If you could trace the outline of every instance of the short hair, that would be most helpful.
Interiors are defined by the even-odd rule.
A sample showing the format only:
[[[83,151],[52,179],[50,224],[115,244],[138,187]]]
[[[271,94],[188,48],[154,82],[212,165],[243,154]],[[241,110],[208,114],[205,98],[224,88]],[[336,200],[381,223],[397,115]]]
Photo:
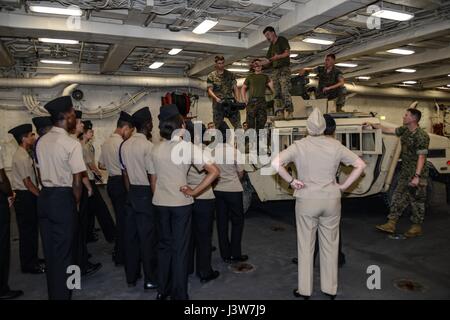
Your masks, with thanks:
[[[276,33],[275,32],[275,30],[272,26],[268,26],[263,30],[263,34],[264,34],[269,31],[272,32]]]
[[[27,133],[23,133],[17,136],[18,137],[14,136],[14,137],[19,145],[21,145],[22,141],[22,139],[27,137],[30,133],[33,133],[31,132],[25,132]]]
[[[134,126],[134,124],[130,122],[118,119],[116,127],[119,128],[123,128],[124,126],[128,126],[129,128],[133,128]]]
[[[225,60],[224,56],[220,55],[215,56],[215,59],[214,60],[216,64],[218,61],[225,61]]]
[[[183,117],[179,114],[173,116],[166,120],[161,121],[159,125],[160,132],[160,136],[168,140],[171,140],[173,132],[178,129],[181,129],[184,122]]]
[[[65,119],[65,114],[71,112],[72,112],[73,107],[69,109],[70,110],[60,111],[55,113],[51,113],[50,115],[52,123],[55,124]]]
[[[419,110],[412,108],[408,108],[407,111],[411,113],[413,115],[417,122],[419,122],[421,118],[421,112]]]
[[[327,53],[326,58],[329,57],[333,59],[334,60],[336,60],[336,58],[335,54],[331,53],[329,54],[328,55]]]

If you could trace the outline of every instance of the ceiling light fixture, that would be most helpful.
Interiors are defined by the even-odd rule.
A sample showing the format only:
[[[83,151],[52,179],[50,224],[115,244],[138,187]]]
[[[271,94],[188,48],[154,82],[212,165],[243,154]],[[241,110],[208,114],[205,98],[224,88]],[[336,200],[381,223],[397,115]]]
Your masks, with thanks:
[[[46,43],[51,43],[68,44],[79,44],[79,41],[77,40],[62,39],[44,38],[38,38],[38,41]]]
[[[417,71],[415,69],[401,68],[402,69],[397,69],[394,71],[405,73],[413,73]]]
[[[155,62],[148,67],[151,69],[157,69],[161,67],[163,64],[164,66],[164,62]]]
[[[414,16],[415,15],[409,13],[398,11],[396,11],[391,9],[387,9],[383,9],[375,12],[371,15],[374,17],[398,21],[407,21],[413,18]]]
[[[308,77],[315,77],[318,75],[315,73],[310,73],[309,72]]]
[[[40,61],[41,63],[50,64],[57,64],[70,65],[74,63],[72,61],[62,60],[53,60],[45,59],[41,59]]]
[[[417,84],[417,81],[403,81],[403,84],[407,84],[412,85],[413,84]]]
[[[294,58],[298,57],[298,54],[290,54],[290,58]]]
[[[176,55],[182,51],[182,49],[175,48],[171,49],[168,53],[170,55]]]
[[[397,49],[391,49],[386,51],[389,53],[390,53],[402,55],[410,55],[415,53],[415,51],[406,49],[395,48]]]
[[[304,42],[316,44],[325,45],[330,45],[334,43],[334,41],[332,40],[323,39],[312,37],[308,37],[302,40]]]
[[[60,15],[75,16],[81,16],[83,12],[82,11],[81,9],[73,5],[67,8],[61,7],[51,7],[34,5],[30,5],[29,7],[30,11],[38,13],[44,13]]]
[[[357,77],[356,78],[356,79],[363,80],[369,80],[372,78],[369,76],[359,76]]]
[[[250,72],[249,71],[249,69],[243,68],[228,68],[227,70],[231,72],[244,73]]]
[[[218,20],[206,19],[198,25],[192,32],[198,34],[204,34],[214,27],[218,22]]]
[[[334,65],[341,67],[357,67],[358,65],[359,64],[349,63],[337,63]]]

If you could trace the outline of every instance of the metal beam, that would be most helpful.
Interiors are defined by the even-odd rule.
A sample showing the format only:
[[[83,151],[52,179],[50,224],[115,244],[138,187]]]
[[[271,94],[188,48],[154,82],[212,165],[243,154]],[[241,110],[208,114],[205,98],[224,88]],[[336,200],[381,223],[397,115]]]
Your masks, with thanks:
[[[275,4],[281,0],[252,0],[250,5],[254,5],[266,7],[271,7]],[[295,4],[291,2],[286,2],[288,3],[282,4],[279,8],[279,9],[288,10],[294,10],[295,8]],[[230,0],[228,1],[237,3],[240,1],[238,0]],[[242,8],[245,8],[243,5]]]
[[[450,59],[450,46],[440,49],[428,50],[422,53],[413,55],[400,57],[369,65],[366,69],[361,69],[361,68],[357,71],[345,73],[345,78],[351,78],[359,76],[369,75],[397,69],[431,62],[438,61],[446,59]]]
[[[78,23],[69,23],[70,19],[58,17],[48,17],[6,13],[0,12],[0,35],[6,35],[10,37],[29,37],[33,38],[42,37],[65,38],[69,37],[80,41],[100,43],[128,43],[137,46],[157,46],[161,44],[172,45],[182,45],[192,50],[201,50],[205,51],[205,46],[213,48],[214,52],[221,49],[224,53],[246,48],[247,42],[245,38],[239,39],[235,36],[231,36],[220,34],[209,34],[197,35],[189,31],[172,32],[165,29],[155,29],[129,25],[121,25],[82,20]]]
[[[444,20],[429,25],[413,27],[405,31],[394,33],[391,35],[380,36],[380,39],[375,39],[356,42],[348,48],[336,53],[337,59],[338,61],[342,61],[363,55],[373,54],[378,51],[385,50],[408,44],[411,42],[417,42],[429,38],[435,37],[440,35],[447,34],[450,29],[450,20]],[[323,60],[326,53],[323,54],[315,59],[301,65],[301,67],[315,66],[323,63]]]
[[[277,23],[273,25],[280,35],[287,37],[288,39],[298,35],[312,30],[316,27],[331,20],[364,7],[373,1],[367,0],[337,0],[333,1],[325,0],[314,0],[306,3],[296,4],[295,9],[289,12],[280,19]],[[267,41],[262,32],[265,27],[261,27],[248,35],[248,42],[246,50],[235,51],[228,59],[235,61],[254,54],[262,55],[261,49],[268,45]],[[213,59],[209,59],[198,62],[189,72],[189,76],[199,75],[203,75],[211,71],[215,65]]]
[[[435,77],[450,74],[450,65],[446,65],[438,67],[423,70],[413,73],[400,73],[390,76],[384,77],[364,82],[369,85],[382,84],[392,84],[401,83],[408,80],[418,80]]]
[[[122,64],[129,55],[133,50],[135,46],[127,44],[115,44],[110,47],[107,55],[104,60],[102,64],[100,69],[102,73],[112,73],[118,70]]]
[[[443,86],[448,86],[446,85],[450,84],[450,77],[449,77],[441,79],[432,81],[431,81],[423,83],[422,86],[424,88],[435,88]]]

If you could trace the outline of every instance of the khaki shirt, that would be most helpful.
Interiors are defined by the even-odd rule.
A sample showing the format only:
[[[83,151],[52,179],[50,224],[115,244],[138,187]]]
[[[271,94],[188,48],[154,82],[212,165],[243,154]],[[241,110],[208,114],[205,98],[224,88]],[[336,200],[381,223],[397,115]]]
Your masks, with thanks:
[[[297,171],[297,176],[306,186],[299,190],[295,190],[294,196],[298,198],[309,199],[341,198],[341,192],[336,181],[336,173],[341,162],[347,165],[353,165],[358,158],[358,156],[345,147],[335,138],[323,136],[309,136],[294,143],[280,153],[280,161],[284,165],[294,161]]]
[[[12,162],[11,185],[13,190],[28,190],[26,186],[24,185],[23,180],[29,177],[35,186],[37,186],[37,181],[36,176],[33,165],[33,161],[29,154],[23,147],[19,146],[19,147],[14,154]]]
[[[122,143],[121,152],[120,152],[124,168],[127,172],[129,179],[131,185],[150,186],[150,183],[148,178],[148,174],[155,174],[155,170],[152,163],[153,144],[148,140],[144,134],[138,133],[134,133],[130,138]]]
[[[238,172],[242,172],[244,170],[243,165],[237,164],[236,157],[236,149],[229,144],[224,144],[220,143],[213,149],[212,153],[214,157],[214,161],[220,170],[220,175],[217,183],[214,189],[215,191],[232,192],[242,192],[243,188],[238,175]]]
[[[42,183],[44,187],[72,187],[73,179],[73,175],[87,170],[83,159],[82,148],[80,143],[69,136],[69,134],[62,128],[56,127],[52,127],[52,129],[40,139],[36,147],[37,158],[39,164]]]
[[[201,172],[205,164],[213,163],[212,159],[198,146],[182,140],[178,137],[175,137],[171,140],[165,140],[155,147],[152,159],[157,178],[155,192],[153,196],[153,205],[175,207],[189,205],[193,203],[193,197],[186,197],[180,190],[181,186],[188,185],[187,178],[187,174],[192,164]]]
[[[103,144],[101,147],[101,152],[99,162],[106,167],[109,177],[114,176],[121,175],[122,173],[119,158],[119,151],[120,145],[123,141],[123,139],[118,133],[113,133]]]
[[[86,165],[87,171],[88,176],[89,180],[94,180],[94,175],[92,171],[89,167],[88,164],[95,164],[95,150],[93,146],[90,142],[85,143],[81,142],[82,147],[83,151],[83,159]]]
[[[195,165],[191,165],[188,172],[187,177],[187,182],[189,186],[193,189],[199,185],[203,180],[206,176],[207,174],[205,170],[198,170],[196,166]],[[214,193],[212,188],[213,187],[209,185],[207,189],[203,191],[204,192],[195,198],[197,199],[203,200],[210,199],[215,199]],[[203,146],[203,148],[204,152],[208,153],[209,152],[208,156],[212,159],[210,152],[206,146]]]

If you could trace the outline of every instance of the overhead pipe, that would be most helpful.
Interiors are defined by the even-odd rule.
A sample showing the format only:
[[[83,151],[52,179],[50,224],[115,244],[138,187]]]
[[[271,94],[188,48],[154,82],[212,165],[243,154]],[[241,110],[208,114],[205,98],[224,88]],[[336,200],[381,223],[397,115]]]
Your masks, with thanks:
[[[206,90],[206,82],[198,79],[190,78],[151,77],[139,76],[125,76],[103,75],[69,74],[61,74],[48,78],[0,78],[0,88],[52,88],[56,86],[66,84],[93,85],[124,86],[149,87],[161,88],[170,87],[185,87],[196,88],[202,90]]]

